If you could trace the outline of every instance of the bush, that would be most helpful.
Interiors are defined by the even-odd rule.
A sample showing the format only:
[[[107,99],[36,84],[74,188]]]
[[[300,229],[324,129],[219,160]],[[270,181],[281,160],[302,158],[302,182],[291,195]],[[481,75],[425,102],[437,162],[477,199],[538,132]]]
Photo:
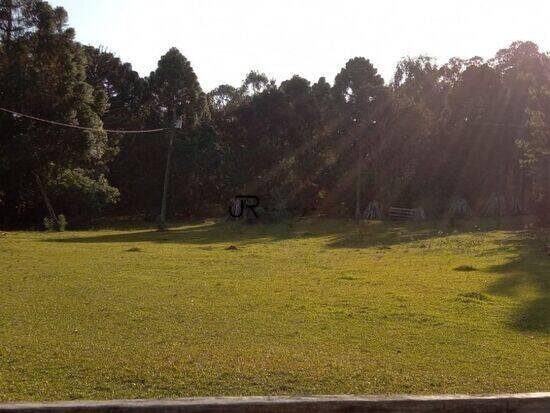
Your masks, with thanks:
[[[61,215],[58,215],[58,229],[60,232],[64,232],[66,228],[67,225],[67,221],[64,215],[63,214],[59,214]]]
[[[106,205],[117,203],[119,196],[119,191],[115,188],[111,187],[108,181],[103,175],[95,176],[91,172],[80,169],[74,169],[72,170],[66,170],[50,183],[50,189],[54,203],[59,205],[63,205],[63,210],[76,221],[87,222],[93,217],[100,215]]]
[[[43,224],[46,231],[52,231],[56,229],[56,224],[54,220],[48,217],[45,217],[43,220]]]

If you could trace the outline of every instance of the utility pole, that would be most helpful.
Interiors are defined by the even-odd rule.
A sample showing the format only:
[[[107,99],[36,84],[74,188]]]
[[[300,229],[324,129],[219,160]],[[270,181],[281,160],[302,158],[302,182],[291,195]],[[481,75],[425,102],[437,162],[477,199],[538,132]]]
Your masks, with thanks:
[[[361,215],[361,199],[362,177],[362,154],[363,150],[362,145],[361,133],[357,134],[357,127],[358,121],[357,116],[352,119],[353,123],[353,130],[355,135],[358,148],[357,152],[356,175],[356,188],[355,219],[360,221]]]
[[[356,191],[355,219],[360,221],[361,217],[361,206],[362,184],[362,171],[363,153],[363,149],[362,140],[360,136],[358,139],[358,149],[357,168]]]
[[[42,182],[38,173],[34,172],[35,179],[38,187],[42,196],[47,209],[51,220],[55,225],[58,230],[59,228],[59,223],[58,218],[54,210],[46,191],[45,187]]]
[[[176,125],[177,118],[176,117],[176,111],[175,106],[172,109],[172,122],[171,127],[168,132],[169,138],[169,143],[167,155],[167,159],[165,169],[164,179],[162,200],[160,217],[159,230],[166,230],[166,209],[169,180],[170,172],[171,160],[173,149],[173,143],[175,132],[175,128],[181,125]]]
[[[356,192],[355,218],[358,222],[361,218],[362,200],[362,177],[364,157],[364,140],[363,135],[361,132],[357,138],[358,153],[357,162],[356,169],[357,167]],[[376,121],[369,121],[366,125],[366,131],[367,139],[371,133],[371,129],[376,125]],[[353,122],[357,122],[357,118],[353,118]]]

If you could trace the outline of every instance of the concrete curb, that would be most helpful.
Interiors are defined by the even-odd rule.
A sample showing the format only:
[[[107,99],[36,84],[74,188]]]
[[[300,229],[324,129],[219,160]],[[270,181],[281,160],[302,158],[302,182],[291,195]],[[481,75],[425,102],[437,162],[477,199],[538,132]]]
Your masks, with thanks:
[[[501,395],[481,395],[477,396],[461,395],[414,396],[408,395],[386,397],[382,396],[346,396],[269,397],[227,397],[191,398],[168,400],[121,400],[99,401],[69,401],[45,403],[24,403],[0,404],[0,412],[34,413],[86,413],[90,412],[119,413],[150,413],[154,412],[169,413],[219,413],[223,412],[234,413],[291,413],[302,412],[325,413],[362,412],[366,413],[375,412],[431,412],[460,413],[464,412],[495,413],[550,413],[550,392]]]

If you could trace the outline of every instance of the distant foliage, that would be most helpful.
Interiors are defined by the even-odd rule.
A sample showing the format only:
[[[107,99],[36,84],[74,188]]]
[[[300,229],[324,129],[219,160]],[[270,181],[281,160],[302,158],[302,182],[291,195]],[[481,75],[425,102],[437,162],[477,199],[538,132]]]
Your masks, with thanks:
[[[73,170],[66,170],[59,174],[57,178],[49,183],[49,189],[56,204],[63,205],[63,211],[73,217],[78,217],[82,220],[88,219],[94,216],[99,216],[102,212],[105,205],[116,203],[119,198],[119,191],[110,185],[105,176],[101,175],[95,177],[93,171],[88,171],[81,169],[75,169]]]
[[[296,74],[279,85],[266,74],[251,70],[240,85],[221,85],[205,94],[189,60],[173,47],[160,57],[156,71],[144,78],[110,52],[77,43],[65,10],[42,1],[0,2],[0,106],[65,123],[96,128],[139,129],[173,127],[174,118],[182,121],[182,128],[175,132],[167,207],[169,217],[180,218],[225,214],[227,201],[240,194],[258,196],[266,215],[286,217],[310,214],[379,219],[374,203],[412,208],[421,204],[431,216],[469,216],[474,211],[483,215],[536,213],[541,223],[550,221],[548,205],[550,201],[550,56],[531,42],[514,42],[489,60],[453,58],[441,66],[428,56],[408,57],[398,62],[394,77],[384,82],[373,63],[365,57],[351,57],[333,80],[322,77],[313,82]],[[44,194],[35,182],[42,182],[53,207],[78,224],[106,214],[158,217],[169,141],[166,131],[148,135],[121,135],[61,128],[0,112],[0,226],[39,224],[46,211]]]
[[[49,217],[44,217],[43,221],[44,229],[47,231],[53,231],[57,229],[57,226],[56,221]]]
[[[88,63],[83,48],[75,40],[75,31],[67,26],[68,15],[62,7],[54,8],[44,1],[14,1],[0,3],[0,106],[16,109],[26,113],[65,123],[93,128],[102,128],[102,116],[108,108],[108,95],[102,90],[97,90],[88,82],[86,68]],[[107,173],[107,165],[115,155],[117,142],[102,131],[80,131],[73,129],[56,127],[24,118],[2,113],[0,117],[0,190],[6,193],[5,201],[0,207],[0,213],[5,225],[31,221],[37,216],[42,216],[45,209],[43,196],[32,177],[39,176],[44,185],[50,187],[68,171],[80,168],[91,172],[87,177],[92,180]],[[64,210],[64,205],[55,202],[54,206]]]
[[[460,198],[456,198],[451,201],[450,209],[449,207],[449,213],[451,217],[461,218],[468,217],[472,215],[472,211],[466,199]]]
[[[59,216],[58,214],[57,220],[55,220],[49,217],[45,217],[43,220],[44,229],[47,231],[56,231],[63,232],[65,231],[68,224],[66,218],[64,214],[60,214]]]
[[[502,195],[492,194],[486,201],[482,209],[482,215],[490,217],[499,217],[503,216],[507,214],[507,207],[505,198]]]
[[[550,225],[550,195],[545,195],[541,194],[535,205],[535,213],[537,217],[539,225],[546,226]]]
[[[524,213],[524,210],[521,202],[519,198],[515,197],[511,198],[508,204],[508,214],[513,215],[520,215]]]

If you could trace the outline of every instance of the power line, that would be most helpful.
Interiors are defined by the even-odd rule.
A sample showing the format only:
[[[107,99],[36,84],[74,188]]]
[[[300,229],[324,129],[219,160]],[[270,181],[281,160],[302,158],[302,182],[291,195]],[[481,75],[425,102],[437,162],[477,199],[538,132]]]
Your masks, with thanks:
[[[98,132],[102,132],[124,134],[137,134],[152,133],[167,130],[167,128],[152,129],[146,130],[116,130],[97,128],[86,127],[58,122],[29,115],[28,115],[4,108],[0,107],[0,110],[11,114],[18,117],[23,117],[50,124],[70,128]]]

